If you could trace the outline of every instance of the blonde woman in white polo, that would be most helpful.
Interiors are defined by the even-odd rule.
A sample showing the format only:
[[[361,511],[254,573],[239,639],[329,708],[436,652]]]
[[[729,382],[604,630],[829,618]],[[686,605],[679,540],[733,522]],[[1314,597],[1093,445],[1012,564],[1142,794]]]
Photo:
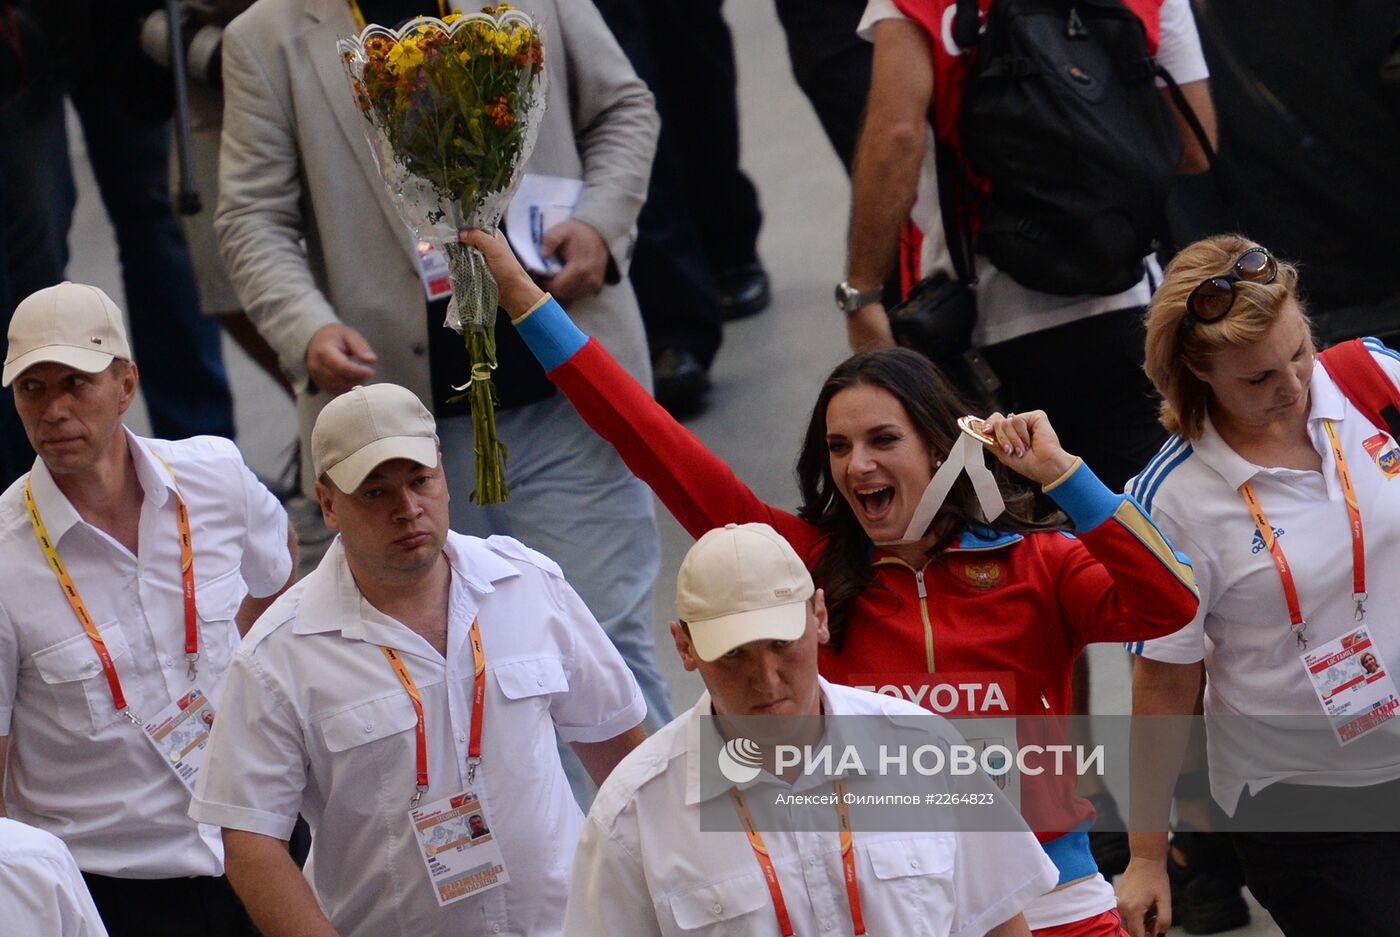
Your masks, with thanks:
[[[1202,603],[1194,621],[1175,635],[1135,645],[1134,714],[1191,714],[1204,661],[1212,794],[1239,831],[1230,834],[1251,890],[1289,937],[1330,933],[1390,934],[1400,918],[1400,892],[1392,883],[1400,862],[1400,832],[1324,832],[1340,828],[1386,830],[1400,800],[1400,718],[1393,718],[1400,649],[1400,479],[1396,440],[1376,426],[1342,393],[1325,367],[1316,365],[1313,337],[1300,300],[1297,269],[1241,236],[1222,235],[1192,244],[1173,259],[1147,317],[1146,369],[1162,397],[1161,422],[1176,434],[1128,488],[1193,563]],[[1131,834],[1133,859],[1118,889],[1125,922],[1134,934],[1163,934],[1171,919],[1164,832]],[[1369,338],[1365,347],[1393,383],[1400,382],[1400,355]],[[1182,752],[1159,751],[1155,776],[1174,779]],[[1339,806],[1374,819],[1374,824],[1338,822]]]

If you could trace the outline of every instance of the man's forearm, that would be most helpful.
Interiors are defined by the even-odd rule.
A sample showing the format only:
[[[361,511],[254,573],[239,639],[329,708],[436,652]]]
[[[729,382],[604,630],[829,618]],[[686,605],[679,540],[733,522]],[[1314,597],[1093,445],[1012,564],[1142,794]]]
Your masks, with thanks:
[[[266,937],[341,937],[322,912],[309,884],[288,853],[286,842],[269,836],[224,828],[223,833],[228,878],[258,929]]]
[[[919,25],[908,20],[886,20],[875,24],[875,46],[870,91],[853,170],[852,216],[849,233],[847,280],[861,291],[879,288],[895,265],[901,226],[908,217],[915,200],[928,129],[928,108],[934,91],[931,52],[928,39]]]
[[[853,174],[852,216],[849,233],[847,279],[856,289],[867,290],[877,288],[885,281],[897,260],[901,226],[908,217],[915,201],[919,171],[924,150],[922,128],[919,133],[876,127],[867,122],[859,144]]]

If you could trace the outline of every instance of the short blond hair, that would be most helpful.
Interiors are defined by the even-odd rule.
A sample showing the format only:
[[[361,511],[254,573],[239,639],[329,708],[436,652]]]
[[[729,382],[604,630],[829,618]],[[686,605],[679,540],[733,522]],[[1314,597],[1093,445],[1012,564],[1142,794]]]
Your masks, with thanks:
[[[1303,298],[1298,294],[1298,267],[1275,257],[1279,273],[1271,284],[1236,282],[1234,302],[1228,314],[1218,321],[1183,326],[1188,296],[1203,281],[1230,273],[1242,252],[1261,245],[1239,234],[1225,234],[1202,239],[1181,250],[1166,267],[1163,281],[1153,298],[1146,317],[1145,371],[1162,398],[1158,419],[1167,430],[1193,441],[1200,436],[1212,391],[1191,370],[1210,371],[1212,356],[1228,348],[1247,346],[1261,340],[1288,307],[1290,299],[1303,308]]]

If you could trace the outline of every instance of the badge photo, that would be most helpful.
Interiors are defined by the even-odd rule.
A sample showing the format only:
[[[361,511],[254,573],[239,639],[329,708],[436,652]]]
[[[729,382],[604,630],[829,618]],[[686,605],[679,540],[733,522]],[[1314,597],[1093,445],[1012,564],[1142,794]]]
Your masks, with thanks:
[[[1400,474],[1400,445],[1386,433],[1378,433],[1363,441],[1363,446],[1386,476],[1392,478]]]

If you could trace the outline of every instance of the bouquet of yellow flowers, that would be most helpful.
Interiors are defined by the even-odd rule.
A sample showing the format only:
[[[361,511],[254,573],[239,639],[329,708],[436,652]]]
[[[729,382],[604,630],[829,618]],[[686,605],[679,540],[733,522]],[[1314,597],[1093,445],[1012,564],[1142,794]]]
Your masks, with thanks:
[[[382,176],[403,218],[419,237],[442,249],[447,256],[452,286],[446,324],[463,334],[472,367],[466,383],[458,388],[469,400],[473,420],[476,469],[475,499],[482,504],[501,502],[508,496],[503,474],[504,446],[497,438],[494,413],[497,399],[491,376],[496,364],[494,329],[498,291],[481,253],[458,242],[458,231],[465,228],[495,229],[520,181],[520,169],[532,150],[545,104],[544,44],[540,25],[528,15],[503,3],[478,13],[416,18],[397,30],[370,24],[355,38],[341,40],[338,47],[349,76],[356,103],[368,121],[367,134]]]

